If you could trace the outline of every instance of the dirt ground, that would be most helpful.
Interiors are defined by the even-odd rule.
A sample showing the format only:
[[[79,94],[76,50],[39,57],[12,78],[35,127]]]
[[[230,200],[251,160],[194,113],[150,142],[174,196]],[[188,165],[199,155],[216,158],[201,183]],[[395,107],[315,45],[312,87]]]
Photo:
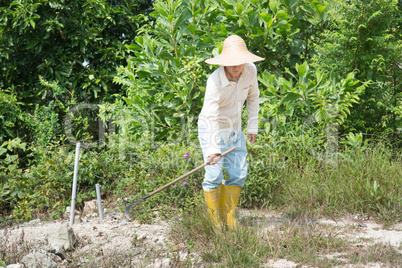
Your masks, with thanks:
[[[194,267],[201,267],[206,266],[201,257],[194,253],[189,251],[184,243],[176,244],[169,239],[169,223],[161,220],[156,220],[151,224],[141,224],[136,221],[127,221],[123,213],[110,212],[105,214],[105,220],[100,220],[96,213],[84,217],[81,222],[73,223],[72,228],[78,240],[77,244],[72,252],[68,253],[68,257],[61,262],[59,267],[70,267],[74,263],[75,267],[92,267],[96,259],[110,260],[115,256],[126,256],[123,258],[131,258],[132,267],[170,267],[179,261],[187,260]],[[361,241],[370,241],[366,243],[374,243],[379,242],[392,245],[402,254],[402,223],[385,229],[382,226],[371,221],[363,221],[351,216],[346,218],[337,220],[329,219],[317,219],[313,223],[338,228],[346,238],[356,242],[357,247]],[[34,248],[40,248],[47,244],[47,239],[51,233],[58,229],[62,225],[69,225],[69,219],[53,221],[42,221],[38,219],[7,228],[8,242],[16,241],[21,238],[23,233],[24,241],[28,243]],[[240,210],[240,221],[254,219],[254,223],[269,229],[284,223],[284,219],[273,212]],[[299,267],[296,263],[282,259],[268,261],[265,267]],[[104,262],[104,267],[120,267],[117,259],[112,263]],[[365,267],[385,267],[380,263],[372,263]],[[0,236],[6,235],[6,229],[0,229]],[[349,265],[347,267],[362,267]],[[325,257],[338,257],[334,255]]]

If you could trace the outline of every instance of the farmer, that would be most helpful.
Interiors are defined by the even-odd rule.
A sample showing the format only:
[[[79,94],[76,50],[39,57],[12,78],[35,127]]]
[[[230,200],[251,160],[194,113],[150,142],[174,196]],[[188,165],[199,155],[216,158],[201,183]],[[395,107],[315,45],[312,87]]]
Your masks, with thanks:
[[[215,226],[219,229],[225,225],[230,229],[237,227],[237,222],[234,217],[240,194],[241,188],[244,184],[247,176],[247,155],[246,140],[241,128],[241,117],[244,103],[247,99],[247,109],[248,123],[247,130],[249,143],[253,143],[256,139],[258,128],[259,96],[256,67],[253,63],[264,59],[249,52],[243,39],[235,34],[225,39],[221,54],[205,61],[209,64],[220,65],[208,79],[206,89],[203,106],[198,122],[198,132],[204,159],[207,163],[203,186],[205,202],[208,208],[208,212]],[[219,154],[235,146],[236,150],[221,158]],[[223,185],[223,166],[227,173],[227,177]]]

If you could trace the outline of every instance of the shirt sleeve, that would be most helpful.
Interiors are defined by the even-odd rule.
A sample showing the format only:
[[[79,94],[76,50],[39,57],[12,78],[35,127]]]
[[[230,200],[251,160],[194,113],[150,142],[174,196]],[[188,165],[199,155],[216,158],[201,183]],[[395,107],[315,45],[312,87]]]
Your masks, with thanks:
[[[206,138],[207,136],[209,146],[205,153],[207,157],[213,154],[221,154],[221,150],[219,146],[220,139],[219,116],[220,116],[219,111],[219,106],[221,95],[213,79],[208,79],[204,101],[205,111],[203,118],[202,118],[206,127]]]
[[[259,100],[259,92],[257,76],[257,71],[255,65],[253,64],[252,78],[250,78],[254,81],[249,91],[247,98],[247,108],[248,120],[247,133],[252,134],[257,134],[258,132],[258,124]]]

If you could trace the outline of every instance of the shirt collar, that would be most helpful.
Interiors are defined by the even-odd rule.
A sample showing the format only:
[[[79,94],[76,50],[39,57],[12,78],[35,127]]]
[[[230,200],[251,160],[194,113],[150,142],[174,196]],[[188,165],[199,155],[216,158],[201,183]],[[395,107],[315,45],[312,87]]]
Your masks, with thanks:
[[[219,69],[219,77],[221,81],[222,84],[221,85],[222,87],[226,87],[226,86],[230,85],[230,81],[227,78],[225,73],[224,66],[220,66]],[[248,68],[246,68],[248,64],[249,63],[246,63],[240,76],[239,79],[239,81],[242,76],[247,76],[248,74]]]

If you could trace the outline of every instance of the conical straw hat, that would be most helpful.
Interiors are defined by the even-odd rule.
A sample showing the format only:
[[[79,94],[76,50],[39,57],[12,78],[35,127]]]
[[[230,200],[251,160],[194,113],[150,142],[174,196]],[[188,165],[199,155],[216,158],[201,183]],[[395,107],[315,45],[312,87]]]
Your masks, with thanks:
[[[249,52],[245,43],[243,39],[236,35],[232,35],[225,39],[222,50],[221,54],[216,57],[204,61],[209,64],[219,65],[226,66],[234,66],[264,60],[264,59]]]

